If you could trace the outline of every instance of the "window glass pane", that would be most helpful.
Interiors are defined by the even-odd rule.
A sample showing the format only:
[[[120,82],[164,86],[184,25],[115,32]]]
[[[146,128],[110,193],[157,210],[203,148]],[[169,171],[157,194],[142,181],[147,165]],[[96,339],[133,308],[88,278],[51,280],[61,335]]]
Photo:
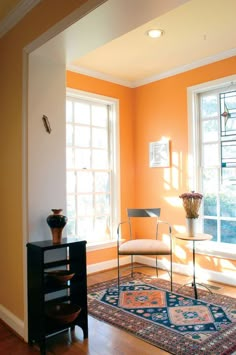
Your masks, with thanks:
[[[201,101],[201,114],[202,118],[214,117],[217,116],[218,112],[218,104],[217,95],[215,94],[211,94],[213,95],[202,96]]]
[[[107,223],[107,218],[104,216],[100,216],[95,218],[94,234],[97,235],[100,240],[104,240],[105,239]]]
[[[75,193],[75,186],[76,188],[75,180],[76,182],[75,177],[75,173],[70,171],[67,172],[67,177],[66,181],[67,185],[67,193]]]
[[[67,198],[67,216],[70,220],[70,218],[74,218],[76,216],[76,212],[75,208],[76,208],[75,200],[75,196],[73,195],[68,195]]]
[[[216,216],[217,214],[217,199],[216,195],[212,194],[204,194],[203,203],[203,211],[204,215],[209,216]]]
[[[222,181],[224,184],[228,184],[232,186],[235,186],[236,182],[236,169],[235,167],[229,168],[226,167],[225,169],[223,166],[222,171]],[[233,184],[235,185],[232,185]]]
[[[96,172],[95,175],[95,191],[98,192],[109,192],[110,190],[110,174],[105,172]]]
[[[206,193],[214,193],[218,190],[219,178],[219,169],[215,168],[206,168],[203,170],[202,177],[202,181],[204,196],[205,194]]]
[[[204,167],[211,166],[219,165],[219,159],[218,148],[218,144],[204,144],[203,147],[203,165]]]
[[[66,164],[68,169],[69,167],[69,169],[74,167],[74,152],[72,148],[68,148],[67,146],[66,151]]]
[[[91,217],[79,217],[79,219],[77,221],[77,228],[78,236],[83,239],[83,238],[87,240],[88,241],[92,241],[93,239],[93,218]]]
[[[90,145],[90,128],[88,127],[79,126],[75,126],[74,131],[75,129],[75,144],[76,146],[85,147],[89,147]]]
[[[236,217],[236,195],[231,192],[229,193],[224,193],[220,194],[220,215],[224,217]]]
[[[91,154],[89,149],[76,149],[75,152],[75,168],[81,169],[90,168],[90,159],[91,161],[90,154]]]
[[[102,194],[97,194],[95,198],[95,212],[98,216],[99,213],[100,215],[105,214],[109,214],[110,212],[110,195]]]
[[[73,106],[71,101],[67,100],[66,103],[66,121],[68,122],[72,122],[73,118]]]
[[[204,120],[202,123],[202,138],[203,142],[208,142],[217,141],[218,139],[218,122],[219,121],[211,119],[213,120]]]
[[[66,127],[66,144],[68,145],[72,145],[73,143],[73,126],[71,124],[67,124]]]
[[[205,219],[204,220],[204,233],[206,233],[212,235],[213,237],[212,241],[217,241],[217,220]]]
[[[66,226],[67,230],[67,234],[70,236],[75,236],[76,234],[75,221],[73,218],[72,220],[68,220],[68,222]]]
[[[78,193],[81,192],[85,193],[94,191],[93,190],[93,174],[92,172],[88,172],[84,171],[86,172],[79,172],[77,175],[77,184],[78,188],[77,189]]]
[[[92,131],[92,146],[95,148],[100,148],[107,149],[107,131],[105,129],[97,128],[93,128]]]
[[[75,123],[86,124],[90,124],[90,105],[86,103],[79,102],[75,102],[74,105],[74,119]]]
[[[77,201],[77,210],[78,216],[93,215],[93,196],[90,194],[86,194],[82,195],[79,195]]]
[[[92,125],[94,126],[103,127],[107,127],[108,118],[107,106],[100,106],[92,105]]]
[[[221,241],[224,243],[229,243],[236,244],[236,232],[235,234],[236,228],[236,221],[221,221]]]
[[[107,151],[97,150],[93,150],[92,155],[92,168],[97,169],[108,169],[108,156]]]

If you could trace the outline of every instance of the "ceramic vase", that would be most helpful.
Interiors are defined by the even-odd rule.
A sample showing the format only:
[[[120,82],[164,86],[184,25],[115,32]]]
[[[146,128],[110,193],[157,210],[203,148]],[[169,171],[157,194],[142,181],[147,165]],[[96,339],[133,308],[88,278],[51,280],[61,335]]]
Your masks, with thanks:
[[[62,240],[62,232],[67,222],[67,217],[62,214],[62,209],[52,209],[53,214],[50,214],[47,218],[46,220],[51,230],[52,236],[53,244],[60,244]]]
[[[189,238],[190,237],[195,237],[197,233],[197,229],[198,219],[196,218],[186,218],[186,232]]]

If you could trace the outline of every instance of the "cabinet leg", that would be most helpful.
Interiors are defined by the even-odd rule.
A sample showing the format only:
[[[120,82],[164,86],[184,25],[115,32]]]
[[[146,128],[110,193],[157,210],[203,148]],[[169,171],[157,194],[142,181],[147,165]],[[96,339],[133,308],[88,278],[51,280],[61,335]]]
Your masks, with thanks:
[[[44,342],[40,344],[40,355],[46,355],[46,346],[45,342]]]

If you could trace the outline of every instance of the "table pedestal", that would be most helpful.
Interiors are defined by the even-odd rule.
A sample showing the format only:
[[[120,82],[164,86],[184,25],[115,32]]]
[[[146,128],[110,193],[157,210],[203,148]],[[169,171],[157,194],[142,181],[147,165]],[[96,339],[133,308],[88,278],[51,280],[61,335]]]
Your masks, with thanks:
[[[211,293],[212,293],[210,289],[205,285],[196,282],[196,277],[195,254],[195,242],[198,241],[204,241],[211,240],[212,238],[212,236],[208,234],[196,233],[198,234],[194,237],[191,237],[189,236],[185,233],[179,233],[174,236],[178,239],[194,242],[193,243],[193,251],[192,255],[193,259],[193,278],[192,282],[185,284],[184,285],[180,287],[180,289],[186,285],[191,284],[192,288],[193,287],[195,299],[198,299],[197,285],[198,285],[205,288]]]

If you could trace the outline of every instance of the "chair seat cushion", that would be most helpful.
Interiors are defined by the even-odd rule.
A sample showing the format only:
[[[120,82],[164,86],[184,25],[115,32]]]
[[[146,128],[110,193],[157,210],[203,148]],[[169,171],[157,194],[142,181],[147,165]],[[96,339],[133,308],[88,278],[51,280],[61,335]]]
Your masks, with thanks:
[[[167,244],[162,241],[153,239],[137,239],[135,240],[131,240],[127,241],[120,245],[119,250],[119,254],[122,255],[168,255],[171,253],[170,248]]]

